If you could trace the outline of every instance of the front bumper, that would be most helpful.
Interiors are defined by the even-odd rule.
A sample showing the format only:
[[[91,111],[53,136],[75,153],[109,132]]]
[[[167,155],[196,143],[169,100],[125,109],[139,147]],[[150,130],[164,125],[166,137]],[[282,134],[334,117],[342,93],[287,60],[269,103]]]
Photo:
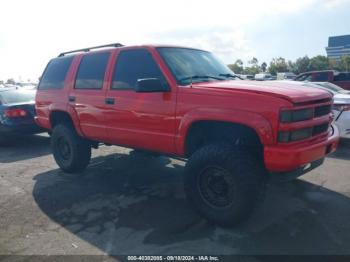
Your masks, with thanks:
[[[291,181],[307,173],[323,164],[323,163],[325,159],[324,157],[320,159],[312,162],[306,165],[300,167],[292,171],[286,172],[270,172],[270,178],[272,182],[286,182]]]
[[[300,169],[300,168],[304,169],[308,165],[315,161],[319,160],[323,158],[328,154],[335,151],[337,147],[339,140],[339,132],[337,127],[333,125],[333,133],[325,140],[319,143],[294,147],[268,146],[264,148],[264,160],[266,169],[271,172],[277,173],[294,171]],[[307,172],[311,170],[307,170]]]

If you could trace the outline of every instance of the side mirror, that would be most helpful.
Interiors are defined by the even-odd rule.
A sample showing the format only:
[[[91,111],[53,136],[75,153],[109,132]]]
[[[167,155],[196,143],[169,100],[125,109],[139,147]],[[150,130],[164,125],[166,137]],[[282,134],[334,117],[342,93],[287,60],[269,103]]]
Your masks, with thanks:
[[[169,88],[165,86],[162,85],[161,81],[157,78],[147,78],[143,79],[138,79],[137,82],[135,90],[137,92],[165,92],[169,91]]]

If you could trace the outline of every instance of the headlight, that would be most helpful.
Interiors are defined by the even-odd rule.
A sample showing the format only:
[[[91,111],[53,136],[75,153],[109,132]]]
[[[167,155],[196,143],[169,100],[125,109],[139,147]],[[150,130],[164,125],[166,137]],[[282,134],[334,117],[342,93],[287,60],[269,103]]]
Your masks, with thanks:
[[[286,110],[281,112],[280,117],[280,121],[283,123],[296,122],[311,119],[313,116],[313,109],[311,108],[306,108],[308,109],[292,110]]]

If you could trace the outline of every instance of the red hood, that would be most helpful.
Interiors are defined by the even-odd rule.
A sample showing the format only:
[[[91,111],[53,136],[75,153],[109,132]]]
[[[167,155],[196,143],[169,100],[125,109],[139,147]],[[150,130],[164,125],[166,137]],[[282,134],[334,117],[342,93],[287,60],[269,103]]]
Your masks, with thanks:
[[[235,80],[231,81],[220,81],[200,83],[194,83],[192,88],[208,88],[229,90],[233,90],[258,93],[269,95],[281,98],[286,99],[293,103],[301,103],[316,100],[331,98],[332,96],[329,92],[315,88],[303,86],[297,82],[293,83],[286,83],[274,81],[246,81]]]

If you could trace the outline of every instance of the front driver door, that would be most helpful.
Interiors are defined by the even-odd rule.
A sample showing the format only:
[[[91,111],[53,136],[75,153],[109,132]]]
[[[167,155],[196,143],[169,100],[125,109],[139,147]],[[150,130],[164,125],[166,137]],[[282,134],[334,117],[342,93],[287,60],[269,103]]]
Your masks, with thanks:
[[[111,143],[121,145],[167,153],[175,153],[175,148],[174,144],[175,124],[176,87],[171,88],[166,78],[149,50],[142,48],[138,49],[121,50],[117,56],[115,66],[112,72],[110,88],[107,92],[106,96],[106,100],[108,108],[106,116],[108,138]],[[140,93],[135,91],[135,86],[138,79],[155,78],[159,79],[164,87],[168,87],[169,92],[158,92]]]

